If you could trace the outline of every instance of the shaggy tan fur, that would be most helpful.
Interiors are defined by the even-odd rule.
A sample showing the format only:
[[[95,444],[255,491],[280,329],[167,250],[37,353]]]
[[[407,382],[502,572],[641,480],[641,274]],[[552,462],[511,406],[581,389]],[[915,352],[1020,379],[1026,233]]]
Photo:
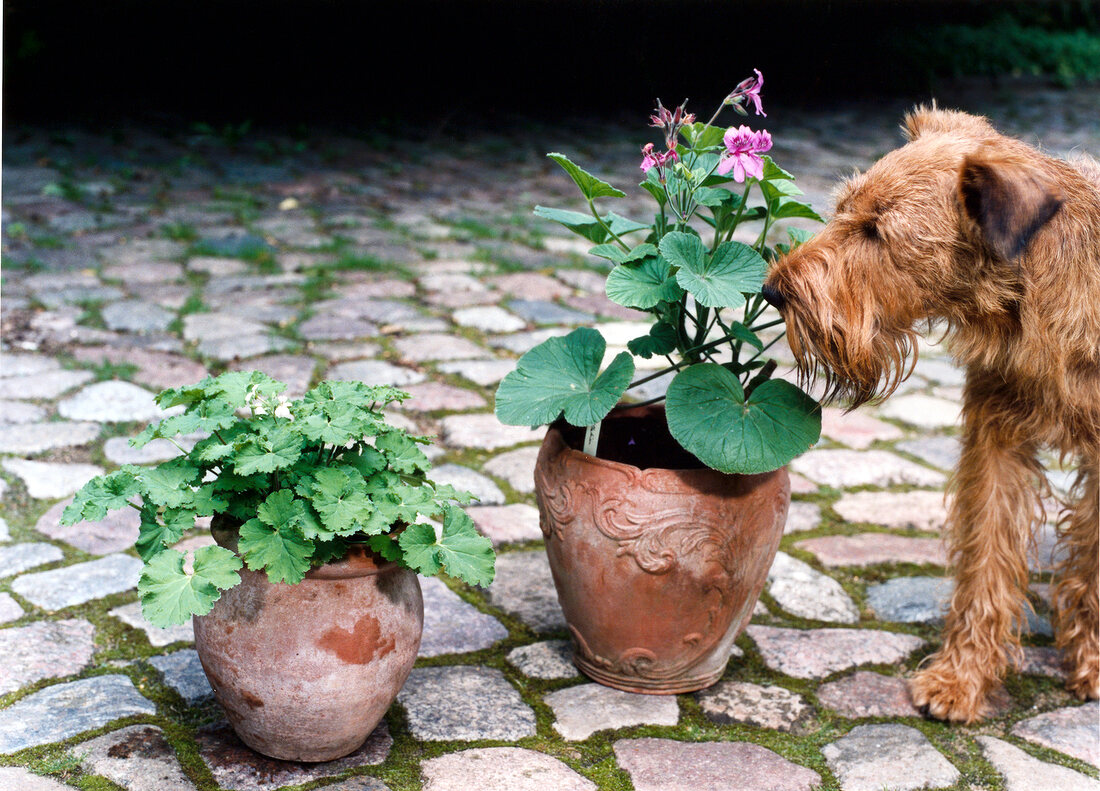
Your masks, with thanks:
[[[846,399],[852,406],[888,396],[908,374],[916,357],[916,333],[923,322],[944,321],[952,354],[967,370],[964,392],[962,457],[951,482],[954,493],[948,535],[956,582],[940,649],[909,683],[914,702],[937,718],[971,723],[985,715],[1006,665],[1016,655],[1028,581],[1027,551],[1040,518],[1044,478],[1035,453],[1045,446],[1079,462],[1079,477],[1059,530],[1066,557],[1054,574],[1055,629],[1069,674],[1067,687],[1082,699],[1100,694],[1100,328],[1100,165],[1086,156],[1067,164],[997,132],[984,118],[922,106],[904,120],[909,142],[848,182],[840,192],[834,217],[816,237],[775,263],[764,291],[785,317],[790,344],[806,379],[823,378],[829,400]]]

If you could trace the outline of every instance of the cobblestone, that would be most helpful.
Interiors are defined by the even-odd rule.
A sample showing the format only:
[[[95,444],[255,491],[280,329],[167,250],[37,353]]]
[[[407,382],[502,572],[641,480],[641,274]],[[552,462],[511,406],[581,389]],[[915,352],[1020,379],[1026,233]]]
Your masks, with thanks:
[[[91,661],[94,651],[94,626],[83,618],[58,621],[40,621],[21,627],[13,627],[0,630],[0,656],[5,657],[0,667],[0,695],[12,692],[32,683],[49,678],[58,678],[78,673]]]
[[[497,747],[461,751],[426,760],[422,766],[424,781],[424,791],[470,791],[475,788],[479,791],[584,791],[596,791],[597,786],[554,758],[532,750],[510,747]]]
[[[778,552],[768,574],[767,580],[769,593],[784,610],[802,618],[839,623],[856,623],[859,619],[858,608],[837,581],[783,552]]]
[[[507,482],[515,491],[525,494],[533,493],[535,489],[534,484],[534,471],[539,449],[538,447],[524,447],[496,455],[483,465],[484,471]]]
[[[1083,705],[1067,707],[1044,713],[1019,722],[1011,730],[1012,735],[1066,754],[1100,768],[1100,742],[1097,725],[1100,720],[1100,704],[1094,701]]]
[[[11,589],[28,601],[47,610],[57,610],[128,590],[136,586],[142,569],[142,561],[126,555],[114,554],[99,559],[49,571],[26,574],[15,579],[11,584]]]
[[[619,763],[629,775],[636,791],[698,791],[702,789],[722,789],[730,791],[809,791],[820,783],[820,777],[816,772],[793,763],[766,748],[746,742],[708,742],[686,743],[666,739],[645,738],[616,741],[613,749]]]
[[[983,754],[1005,780],[1006,791],[1047,791],[1051,789],[1061,789],[1065,791],[1100,791],[1100,782],[1070,769],[1038,760],[1017,747],[991,736],[980,735],[975,738],[981,746]]]
[[[449,484],[461,491],[468,491],[474,495],[480,505],[496,505],[504,502],[504,495],[499,488],[491,479],[472,469],[460,465],[448,463],[433,467],[431,473],[431,479],[440,484]]]
[[[539,513],[535,507],[524,504],[511,504],[509,505],[468,507],[466,510],[481,533],[490,538],[495,546],[508,543],[527,541],[537,541],[543,537],[539,524]]]
[[[192,791],[196,788],[184,774],[174,751],[160,728],[149,725],[133,725],[79,744],[69,752],[77,758],[85,771],[105,777],[128,791]]]
[[[191,622],[167,628],[156,627],[144,618],[139,601],[112,609],[110,614],[130,626],[143,632],[151,645],[155,647],[163,647],[178,642],[191,642],[194,638],[193,627]]]
[[[472,741],[490,739],[511,741],[534,735],[536,729],[534,712],[523,701],[499,670],[478,666],[415,668],[398,696],[398,701],[406,710],[410,731],[415,738],[430,741]]]
[[[537,632],[550,632],[566,629],[566,624],[559,605],[546,554],[542,551],[508,553],[500,556],[496,560],[496,577],[489,589],[489,597],[493,605],[518,618]]]
[[[35,461],[20,459],[4,459],[2,463],[3,469],[21,479],[31,497],[38,499],[55,499],[73,494],[83,486],[87,481],[104,472],[103,468],[89,464],[73,464]]]
[[[824,706],[845,717],[853,718],[876,717],[920,717],[920,712],[912,703],[903,679],[868,671],[857,671],[848,677],[823,684],[817,690],[818,701]]]
[[[812,708],[803,697],[784,688],[741,682],[723,681],[697,694],[699,703],[706,718],[720,724],[741,724],[781,731],[790,731],[811,713]]]
[[[474,414],[470,415],[458,415],[446,417],[441,420],[443,443],[458,448],[478,448],[488,450],[508,447],[522,443],[541,440],[545,432],[541,429],[530,429],[520,426],[507,426],[500,423],[493,414]]]
[[[72,501],[68,499],[51,507],[36,523],[35,528],[40,533],[78,548],[91,554],[103,555],[124,550],[133,545],[138,536],[140,527],[140,515],[134,508],[122,508],[111,512],[102,520],[94,522],[81,521],[69,526],[62,525],[60,521],[64,508]]]
[[[924,641],[915,636],[870,629],[819,629],[803,630],[751,624],[746,629],[769,668],[796,678],[822,678],[838,671],[866,664],[888,664],[902,661],[914,651],[924,645]]]
[[[139,714],[154,714],[156,710],[153,703],[140,695],[128,677],[120,675],[106,675],[79,680],[47,687],[24,698],[0,712],[0,753],[11,753],[31,747],[65,740],[85,731],[101,727],[116,719]]]
[[[552,692],[543,697],[555,715],[554,730],[569,741],[583,741],[597,731],[642,725],[675,725],[679,718],[679,709],[675,697],[631,693],[592,683],[587,683]]]
[[[946,565],[946,553],[942,539],[913,538],[884,533],[863,533],[851,536],[828,536],[800,541],[796,546],[815,554],[823,564],[830,567],[849,566],[867,566],[882,563],[905,563]]]
[[[185,649],[165,655],[153,657],[148,661],[163,675],[166,684],[175,690],[188,703],[192,705],[205,699],[213,696],[213,691],[202,668],[197,652],[192,649]]]
[[[946,482],[943,474],[933,471],[885,451],[872,450],[861,452],[849,450],[812,450],[792,461],[791,469],[818,483],[837,488],[848,488],[866,485],[885,487],[900,484],[909,484],[920,486],[940,487]]]
[[[71,397],[58,403],[58,412],[61,416],[74,420],[106,422],[147,422],[161,419],[167,414],[153,402],[154,394],[128,382],[106,381],[90,385]]]
[[[98,437],[102,427],[97,423],[59,421],[43,423],[29,423],[17,425],[4,425],[0,432],[0,453],[23,455],[35,454],[50,450],[75,447],[87,445]]]
[[[507,637],[509,632],[497,619],[479,611],[452,591],[439,578],[423,578],[420,580],[424,601],[424,629],[419,652],[420,657],[429,657],[482,650]]]
[[[62,551],[53,545],[45,543],[18,543],[0,547],[0,578],[10,576],[35,567],[62,559],[63,555]]]
[[[845,494],[832,508],[846,521],[854,523],[870,523],[886,527],[936,531],[942,530],[947,518],[947,513],[942,492],[912,491],[903,493],[881,492],[860,492]]]
[[[918,730],[898,724],[860,725],[836,742],[825,746],[821,751],[844,791],[881,791],[885,788],[895,791],[908,791],[927,788],[942,788],[953,784],[961,777],[958,771]]]
[[[575,678],[580,675],[572,660],[573,652],[572,644],[566,640],[551,640],[518,647],[511,650],[506,656],[507,661],[527,676],[533,678],[548,680]]]

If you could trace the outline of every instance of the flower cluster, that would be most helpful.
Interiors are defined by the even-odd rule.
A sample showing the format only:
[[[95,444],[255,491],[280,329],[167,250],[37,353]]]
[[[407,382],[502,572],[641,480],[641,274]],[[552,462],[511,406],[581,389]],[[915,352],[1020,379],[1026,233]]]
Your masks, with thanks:
[[[758,179],[762,178],[764,162],[760,155],[770,150],[772,146],[772,138],[766,130],[755,132],[743,125],[736,129],[731,127],[724,134],[723,141],[726,151],[717,168],[717,174],[726,175],[732,170],[733,179],[739,183],[743,183],[747,175]]]
[[[725,132],[723,140],[726,149],[717,167],[717,174],[726,175],[732,171],[734,180],[742,184],[748,175],[759,179],[763,172],[763,161],[759,155],[771,150],[772,138],[766,130],[755,132],[743,125],[736,129],[732,127]],[[660,183],[665,183],[665,166],[680,159],[677,149],[680,130],[695,123],[695,116],[686,112],[686,100],[672,112],[664,107],[658,98],[656,108],[651,116],[651,125],[664,131],[667,151],[657,154],[653,143],[646,144],[642,149],[643,158],[640,164],[641,170],[647,173],[656,167]],[[722,104],[706,126],[712,125],[723,107],[732,106],[740,115],[748,115],[744,105],[751,101],[757,115],[765,116],[760,94],[764,81],[762,73],[754,68],[755,76],[744,80],[724,99]]]

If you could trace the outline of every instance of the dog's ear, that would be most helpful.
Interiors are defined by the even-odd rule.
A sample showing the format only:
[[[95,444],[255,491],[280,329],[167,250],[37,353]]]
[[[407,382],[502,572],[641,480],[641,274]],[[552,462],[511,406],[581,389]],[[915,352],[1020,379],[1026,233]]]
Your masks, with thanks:
[[[986,137],[996,133],[986,118],[958,111],[940,110],[933,101],[931,106],[919,105],[905,116],[902,127],[908,140],[912,141],[924,134],[939,133],[950,133],[975,137]]]
[[[987,247],[1004,260],[1013,260],[1020,255],[1037,232],[1056,215],[1063,202],[1060,192],[1035,161],[1020,155],[997,151],[991,146],[983,146],[976,152],[965,157],[959,173],[959,195],[963,212],[976,226]]]

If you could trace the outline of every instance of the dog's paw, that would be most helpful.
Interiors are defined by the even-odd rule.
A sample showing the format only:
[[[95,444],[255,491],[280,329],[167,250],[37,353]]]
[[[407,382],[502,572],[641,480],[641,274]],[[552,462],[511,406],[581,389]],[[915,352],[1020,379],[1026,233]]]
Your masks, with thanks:
[[[946,721],[970,724],[994,713],[991,698],[996,696],[997,681],[980,676],[952,677],[933,666],[917,673],[908,683],[911,700],[924,716]]]

